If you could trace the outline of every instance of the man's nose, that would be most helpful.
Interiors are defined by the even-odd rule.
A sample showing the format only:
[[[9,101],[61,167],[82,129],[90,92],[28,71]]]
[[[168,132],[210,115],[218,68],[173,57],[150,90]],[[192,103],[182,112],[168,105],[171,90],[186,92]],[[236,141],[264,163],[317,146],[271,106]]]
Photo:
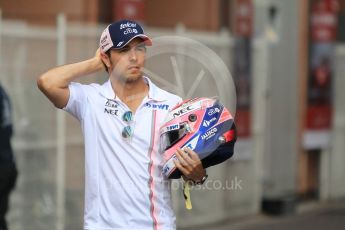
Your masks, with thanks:
[[[130,61],[136,61],[137,59],[137,54],[135,48],[131,48],[133,49],[130,49],[129,54]]]

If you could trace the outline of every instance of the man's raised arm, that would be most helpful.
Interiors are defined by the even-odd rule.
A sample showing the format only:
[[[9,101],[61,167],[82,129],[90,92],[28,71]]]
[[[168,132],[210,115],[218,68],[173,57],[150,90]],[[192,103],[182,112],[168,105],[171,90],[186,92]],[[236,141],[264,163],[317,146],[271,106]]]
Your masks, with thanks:
[[[63,108],[66,106],[69,99],[69,90],[68,86],[70,82],[79,77],[87,75],[104,69],[99,50],[98,50],[93,58],[87,60],[72,64],[65,65],[53,68],[44,73],[38,78],[37,83],[38,87],[48,98],[57,108]]]

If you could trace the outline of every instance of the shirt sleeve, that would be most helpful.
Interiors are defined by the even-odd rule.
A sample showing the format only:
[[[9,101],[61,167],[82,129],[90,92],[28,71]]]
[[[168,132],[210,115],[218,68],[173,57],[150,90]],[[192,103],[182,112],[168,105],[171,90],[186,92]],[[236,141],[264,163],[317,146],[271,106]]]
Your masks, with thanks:
[[[72,115],[80,121],[82,120],[84,115],[84,111],[86,110],[87,104],[87,100],[86,87],[88,86],[79,83],[71,82],[69,86],[70,96],[69,94],[69,99],[67,104],[63,109]]]

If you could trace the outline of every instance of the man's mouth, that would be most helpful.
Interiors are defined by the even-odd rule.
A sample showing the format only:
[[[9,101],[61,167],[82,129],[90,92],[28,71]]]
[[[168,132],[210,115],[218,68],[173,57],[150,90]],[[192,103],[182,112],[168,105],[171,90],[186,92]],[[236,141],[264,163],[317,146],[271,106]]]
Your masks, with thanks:
[[[128,69],[131,70],[140,70],[140,67],[138,66],[129,66]]]

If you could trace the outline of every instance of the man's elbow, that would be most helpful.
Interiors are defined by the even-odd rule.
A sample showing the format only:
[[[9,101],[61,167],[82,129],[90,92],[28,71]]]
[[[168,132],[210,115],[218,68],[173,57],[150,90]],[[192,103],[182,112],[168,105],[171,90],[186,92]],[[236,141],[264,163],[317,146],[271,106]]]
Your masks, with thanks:
[[[43,92],[46,92],[51,86],[51,84],[49,82],[48,76],[44,74],[42,74],[37,80],[37,85],[39,89]]]
[[[44,74],[42,74],[37,80],[37,86],[40,90],[53,104],[56,108],[61,109],[65,107],[67,103],[69,95],[68,91],[64,91],[66,90],[58,87],[51,82],[48,75]]]

